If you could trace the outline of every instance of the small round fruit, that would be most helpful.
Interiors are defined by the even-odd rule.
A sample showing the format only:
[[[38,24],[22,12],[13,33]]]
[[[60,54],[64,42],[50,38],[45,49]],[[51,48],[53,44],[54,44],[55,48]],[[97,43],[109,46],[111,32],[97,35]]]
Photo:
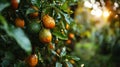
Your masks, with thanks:
[[[70,26],[69,28],[69,24],[66,24],[65,28],[67,29],[65,30],[69,30]]]
[[[40,24],[36,22],[33,22],[28,24],[28,29],[30,33],[38,33],[40,30]]]
[[[27,58],[27,63],[28,63],[30,67],[35,67],[37,65],[38,61],[38,56],[35,54],[31,55]]]
[[[15,24],[18,28],[19,27],[23,28],[25,25],[25,24],[24,20],[20,18],[16,18],[15,20]]]
[[[71,65],[72,64],[75,64],[75,61],[74,60],[70,60]]]
[[[34,12],[29,15],[31,18],[37,18],[39,16],[39,12]]]
[[[51,42],[52,39],[52,35],[49,29],[44,29],[46,28],[42,29],[39,33],[39,38],[40,42],[44,43],[48,43]]]
[[[71,44],[71,40],[69,38],[66,42],[66,44]]]
[[[69,35],[69,38],[73,39],[74,38],[74,34],[73,33],[69,33],[68,37]]]
[[[19,1],[21,0],[11,0],[11,5],[13,9],[17,9],[19,4]]]
[[[55,20],[51,17],[48,15],[44,15],[42,19],[44,27],[50,29],[54,28],[55,26]]]

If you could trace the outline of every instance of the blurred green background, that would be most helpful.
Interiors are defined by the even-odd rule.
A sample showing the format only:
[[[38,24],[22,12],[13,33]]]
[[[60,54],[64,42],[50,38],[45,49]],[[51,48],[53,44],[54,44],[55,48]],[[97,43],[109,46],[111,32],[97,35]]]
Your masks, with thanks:
[[[75,21],[75,24],[71,24],[72,26],[72,31],[75,32],[76,39],[75,42],[75,51],[77,55],[81,58],[80,64],[84,64],[85,66],[86,67],[119,67],[120,65],[120,4],[119,0],[84,0],[79,2],[75,11],[74,17]],[[78,67],[80,67],[79,65]]]

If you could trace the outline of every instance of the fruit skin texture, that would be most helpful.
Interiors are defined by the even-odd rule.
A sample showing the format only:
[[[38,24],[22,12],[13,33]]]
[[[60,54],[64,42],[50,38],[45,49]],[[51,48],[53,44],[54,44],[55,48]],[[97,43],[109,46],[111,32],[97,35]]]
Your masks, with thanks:
[[[69,33],[68,37],[69,35],[69,38],[73,39],[74,38],[74,34],[73,33]]]
[[[31,13],[29,16],[32,18],[37,18],[39,16],[39,12],[33,12],[35,13]]]
[[[42,19],[44,27],[50,29],[54,28],[55,26],[55,20],[51,17],[48,15],[44,15]]]
[[[52,39],[52,35],[49,29],[44,29],[46,28],[42,29],[39,33],[39,38],[40,42],[44,43],[48,43],[51,42]]]
[[[13,9],[17,9],[19,4],[18,1],[19,0],[11,0],[11,5]]]
[[[36,22],[33,22],[28,24],[28,29],[30,33],[38,33],[40,30],[40,24]]]
[[[71,44],[71,40],[69,38],[66,42],[66,44]]]
[[[19,27],[23,28],[25,25],[25,24],[24,20],[20,18],[16,18],[15,20],[15,24],[18,28]]]
[[[26,62],[28,63],[30,67],[35,67],[37,65],[38,61],[38,56],[36,54],[32,54],[34,55],[31,55],[28,57]]]

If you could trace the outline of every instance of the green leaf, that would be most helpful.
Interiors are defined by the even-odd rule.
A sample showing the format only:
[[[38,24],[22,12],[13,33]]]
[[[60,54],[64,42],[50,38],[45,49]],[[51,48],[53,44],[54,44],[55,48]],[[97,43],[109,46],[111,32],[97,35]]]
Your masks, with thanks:
[[[80,58],[75,56],[71,56],[73,60],[78,61],[80,60]]]
[[[9,6],[11,4],[7,3],[3,3],[5,4],[1,3],[0,4],[0,12],[5,8]]]
[[[28,66],[24,63],[26,62],[20,61],[16,63],[15,62],[14,67],[26,67]]]
[[[67,1],[65,2],[64,2],[62,6],[60,8],[63,10],[67,10],[69,6],[68,5],[68,1]]]
[[[4,59],[1,63],[1,67],[9,67],[10,63],[10,60]]]
[[[15,60],[14,56],[10,51],[6,51],[8,52],[5,52],[5,57],[0,60],[2,60],[1,65],[2,67],[6,67],[10,66],[13,60]]]
[[[28,8],[26,12],[26,14],[29,14],[34,12],[36,11],[32,8]]]
[[[2,25],[1,24],[0,28],[7,30],[8,29],[8,25],[6,21],[5,22],[5,18],[1,15],[0,16],[0,22]]]
[[[67,61],[66,63],[68,67],[73,67],[73,65],[69,62]]]
[[[60,55],[62,57],[66,55],[66,47],[64,47],[63,46],[62,51]]]
[[[69,16],[69,15],[64,13],[63,16],[64,14],[64,18],[66,22],[70,24],[71,20]]]
[[[52,50],[51,52],[55,55],[57,54],[56,51]]]
[[[54,67],[62,67],[62,64],[58,62],[56,62],[56,66]]]
[[[59,38],[59,39],[66,40],[68,39],[67,35],[60,33],[62,32],[57,31],[53,31],[52,34]]]
[[[21,28],[15,28],[10,31],[12,33],[12,37],[16,40],[20,47],[26,51],[26,52],[30,53],[31,51],[32,50],[30,41],[26,36]]]
[[[0,23],[2,23],[2,24],[1,28],[4,29],[9,36],[12,37],[17,41],[18,45],[28,53],[31,53],[32,49],[30,41],[27,37],[24,32],[21,28],[17,28],[12,25],[8,25],[4,18],[4,16],[3,18],[0,14]]]
[[[36,6],[39,7],[40,5],[41,0],[31,0],[31,3]]]

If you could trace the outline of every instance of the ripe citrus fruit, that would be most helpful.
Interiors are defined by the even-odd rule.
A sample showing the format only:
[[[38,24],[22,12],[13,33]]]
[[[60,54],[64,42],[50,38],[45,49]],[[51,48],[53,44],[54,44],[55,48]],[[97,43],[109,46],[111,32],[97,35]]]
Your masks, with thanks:
[[[28,63],[30,67],[35,67],[37,65],[38,61],[38,56],[35,54],[31,55],[27,58],[27,63]]]
[[[25,25],[25,24],[24,20],[20,18],[16,18],[15,20],[15,24],[18,28],[19,27],[23,28]]]
[[[29,15],[31,18],[37,18],[39,16],[39,12],[34,12]]]
[[[74,60],[70,60],[71,65],[72,64],[75,64],[75,61]]]
[[[69,33],[68,36],[69,38],[73,39],[74,38],[74,34],[73,33]]]
[[[72,43],[70,39],[69,38],[66,42],[66,44],[71,44]]]
[[[11,0],[11,5],[13,9],[17,9],[19,4],[19,1],[21,0]]]
[[[69,28],[69,24],[66,24],[65,28],[67,29],[65,30],[69,30],[70,26]]]
[[[52,35],[49,29],[44,29],[46,28],[42,29],[39,33],[39,38],[40,42],[44,43],[48,43],[51,42],[52,39]]]
[[[51,17],[48,15],[44,15],[42,19],[44,27],[50,29],[54,28],[55,26],[55,20]]]

